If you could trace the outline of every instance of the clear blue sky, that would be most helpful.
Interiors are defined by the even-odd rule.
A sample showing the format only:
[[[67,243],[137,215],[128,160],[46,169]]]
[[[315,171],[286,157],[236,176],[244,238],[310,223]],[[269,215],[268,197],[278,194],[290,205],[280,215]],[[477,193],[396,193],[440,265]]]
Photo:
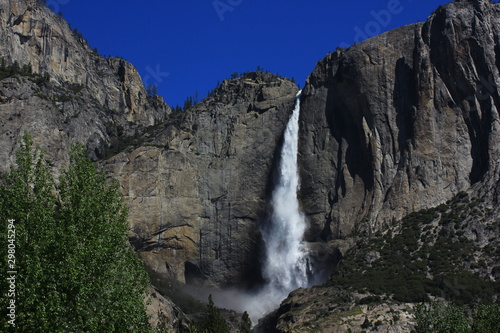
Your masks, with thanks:
[[[182,105],[185,99],[197,91],[202,98],[221,81],[235,72],[253,71],[259,66],[274,73],[293,78],[302,86],[317,62],[338,46],[345,46],[390,29],[419,21],[424,21],[434,9],[450,1],[434,0],[383,0],[361,1],[315,0],[150,0],[143,1],[116,0],[47,0],[47,4],[52,10],[63,13],[63,17],[87,39],[92,47],[97,48],[101,55],[119,55],[134,64],[147,84],[156,84],[160,95],[171,105]]]

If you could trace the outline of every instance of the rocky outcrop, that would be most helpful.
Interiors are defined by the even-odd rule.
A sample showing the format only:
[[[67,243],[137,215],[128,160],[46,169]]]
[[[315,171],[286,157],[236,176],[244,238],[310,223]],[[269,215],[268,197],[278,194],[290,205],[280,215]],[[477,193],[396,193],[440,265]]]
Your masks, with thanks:
[[[320,332],[325,333],[348,332],[410,332],[415,325],[413,310],[415,304],[394,302],[386,299],[383,303],[371,301],[377,298],[368,294],[350,293],[332,288],[316,287],[311,289],[299,289],[291,293],[287,299],[283,301],[279,309],[269,316],[260,321],[255,330],[259,333],[285,333]]]
[[[96,53],[76,30],[72,31],[67,22],[42,5],[36,0],[7,0],[0,3],[0,52],[3,65],[8,66],[17,63],[20,67],[27,66],[34,74],[18,73],[0,81],[0,111],[1,115],[0,134],[0,158],[8,163],[1,164],[4,171],[12,161],[12,153],[20,136],[25,131],[29,132],[56,163],[66,160],[66,151],[71,142],[82,142],[86,144],[90,155],[94,158],[103,157],[108,147],[118,143],[117,138],[130,137],[148,127],[165,120],[171,110],[159,96],[149,96],[136,69],[126,61],[116,58],[103,58]]]
[[[259,262],[260,241],[259,224],[266,218],[266,200],[273,168],[273,160],[289,116],[293,110],[294,98],[298,89],[292,82],[270,74],[260,72],[246,74],[239,79],[225,80],[215,93],[185,113],[165,124],[153,133],[138,147],[128,149],[103,163],[110,175],[120,181],[125,198],[130,208],[131,240],[141,254],[147,266],[153,271],[171,276],[182,282],[202,282],[218,286],[258,281],[260,275]]]
[[[159,291],[152,287],[149,287],[146,299],[146,311],[152,328],[167,333],[176,333],[189,330],[189,320],[177,306],[169,299],[163,296]]]
[[[437,9],[425,22],[402,27],[329,55],[318,63],[316,68],[308,79],[302,95],[300,158],[302,183],[301,194],[303,206],[312,224],[308,239],[323,239],[342,238],[356,229],[370,234],[386,228],[393,219],[398,219],[410,212],[443,203],[455,194],[476,184],[482,188],[495,189],[499,176],[500,44],[500,6],[485,0],[456,1]]]

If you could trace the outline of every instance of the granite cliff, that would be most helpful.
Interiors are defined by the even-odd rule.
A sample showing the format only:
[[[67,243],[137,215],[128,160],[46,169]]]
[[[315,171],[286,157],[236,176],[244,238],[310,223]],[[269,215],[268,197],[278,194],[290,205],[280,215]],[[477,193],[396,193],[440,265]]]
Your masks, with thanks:
[[[130,216],[133,227],[132,241],[141,253],[147,265],[156,272],[162,272],[182,282],[204,282],[216,286],[231,285],[258,280],[260,276],[258,254],[260,250],[259,223],[265,218],[267,193],[273,166],[274,155],[294,104],[294,97],[298,89],[291,81],[266,73],[248,73],[237,79],[224,81],[212,95],[184,113],[178,115],[181,119],[169,121],[148,136],[139,147],[131,148],[103,162],[110,175],[122,182],[125,197],[131,207]]]
[[[72,30],[66,21],[35,0],[6,0],[0,2],[0,157],[1,163],[0,172],[5,172],[14,161],[16,148],[23,133],[28,132],[44,152],[56,169],[68,161],[68,150],[72,143],[81,142],[86,145],[89,156],[95,160],[108,156],[134,141],[136,136],[168,118],[171,110],[161,97],[148,94],[135,67],[123,59],[102,57],[94,51],[76,30]],[[159,322],[168,322],[172,328],[175,322],[182,322],[182,317],[176,307],[155,292],[149,297],[152,301],[148,310],[153,316],[154,326]]]
[[[500,45],[500,25],[499,6],[486,1],[456,1],[439,8],[425,22],[406,26],[390,31],[344,50],[330,54],[318,63],[316,68],[309,77],[303,92],[301,120],[301,134],[302,196],[305,210],[311,219],[312,228],[309,238],[320,238],[324,240],[345,236],[355,230],[371,234],[386,229],[393,219],[398,219],[411,212],[443,203],[454,195],[475,185],[487,185],[489,190],[494,188],[499,175]]]

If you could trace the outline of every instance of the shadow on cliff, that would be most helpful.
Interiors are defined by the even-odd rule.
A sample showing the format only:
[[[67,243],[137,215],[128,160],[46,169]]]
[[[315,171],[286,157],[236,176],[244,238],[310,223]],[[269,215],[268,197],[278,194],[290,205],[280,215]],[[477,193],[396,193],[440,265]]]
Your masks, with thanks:
[[[369,199],[368,196],[373,192],[374,184],[372,142],[366,142],[365,126],[373,128],[373,117],[368,100],[362,92],[361,83],[355,79],[361,75],[356,70],[355,66],[344,61],[332,77],[329,77],[325,108],[325,117],[331,137],[336,142],[338,149],[334,152],[335,158],[332,165],[337,171],[332,191],[332,197],[328,200],[331,208],[348,195],[348,188],[347,183],[359,178],[363,184],[364,194],[353,199],[357,202],[357,220],[361,220],[363,216],[363,202]],[[339,239],[343,237],[339,220],[335,221],[330,218],[320,235],[322,240]]]

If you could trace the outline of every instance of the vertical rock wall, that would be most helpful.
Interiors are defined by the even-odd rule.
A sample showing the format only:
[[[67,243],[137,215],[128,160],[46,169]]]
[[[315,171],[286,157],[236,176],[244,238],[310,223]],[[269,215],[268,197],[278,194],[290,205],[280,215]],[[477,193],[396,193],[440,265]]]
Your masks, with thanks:
[[[305,209],[312,223],[309,239],[340,238],[357,229],[371,233],[384,229],[394,218],[398,219],[410,212],[442,203],[458,192],[476,184],[490,183],[498,179],[500,87],[500,8],[487,1],[457,1],[437,9],[425,23],[413,24],[390,31],[342,51],[338,51],[321,60],[309,78],[303,93],[301,144],[302,188],[301,194]]]
[[[121,182],[126,200],[131,208],[132,239],[150,269],[169,275],[183,282],[203,282],[217,286],[255,282],[260,277],[259,258],[260,244],[259,225],[266,217],[267,198],[275,153],[294,104],[294,97],[298,90],[294,84],[271,74],[259,73],[250,73],[237,80],[226,80],[214,94],[182,115],[184,119],[166,124],[139,148],[128,150],[106,161],[105,166],[112,176]]]

